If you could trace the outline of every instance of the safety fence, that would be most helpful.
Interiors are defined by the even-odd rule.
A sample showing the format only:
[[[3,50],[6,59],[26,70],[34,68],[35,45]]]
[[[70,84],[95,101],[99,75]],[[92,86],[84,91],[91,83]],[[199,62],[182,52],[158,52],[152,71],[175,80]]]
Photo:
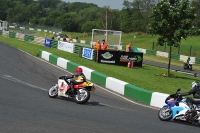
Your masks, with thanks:
[[[12,38],[16,38],[24,41],[28,41],[29,42],[38,44],[43,45],[44,43],[45,38],[21,34],[22,33],[16,33],[8,31],[1,31],[0,29],[0,35],[1,35]],[[169,53],[167,52],[163,52],[154,50],[150,50],[141,48],[134,48],[134,51],[138,52],[139,51],[144,53],[145,54],[158,56],[162,57],[169,58]],[[78,53],[80,48],[85,47],[90,47],[90,43],[92,42],[83,40],[72,39],[72,43],[75,43],[75,46],[74,52],[77,53]],[[180,60],[178,61],[183,61],[189,56],[176,54],[171,54],[171,59]],[[194,57],[190,57],[190,61],[194,64],[200,64],[200,58]],[[52,40],[52,43],[51,47],[53,48],[57,48],[58,42],[59,40]],[[122,46],[122,50],[125,50],[125,46]],[[83,44],[85,44],[89,46],[84,46],[80,45]],[[111,49],[114,47],[110,46],[108,47]],[[60,38],[60,42],[61,41],[64,39],[62,38]],[[70,39],[66,38],[67,41],[70,41],[68,40]],[[78,42],[82,43],[80,44],[76,44],[77,43],[80,43]],[[33,28],[32,30],[34,30]]]
[[[33,28],[35,27],[29,27],[15,26],[7,26],[11,29],[15,29],[24,30],[36,31],[49,33],[56,34],[58,34],[56,33],[61,34],[62,33],[62,29],[60,28],[61,29],[57,28],[48,28],[47,26],[47,29],[42,29],[45,27],[38,28],[40,27],[36,28],[38,27]]]
[[[141,103],[155,107],[161,107],[165,104],[165,100],[168,95],[168,94],[161,93],[157,92],[153,92],[149,90],[146,90],[140,87],[128,83],[112,77],[110,77],[97,71],[91,69],[84,66],[82,66],[69,60],[62,58],[48,52],[40,50],[39,53],[39,57],[53,64],[63,68],[73,73],[75,72],[75,70],[77,67],[81,67],[83,70],[83,72],[87,79],[95,83],[113,91],[124,96],[137,101],[141,102]]]
[[[44,59],[50,62],[51,63],[61,67],[68,70],[69,71],[74,73],[76,68],[78,67],[82,67],[84,73],[87,79],[92,81],[93,82],[113,91],[120,94],[132,99],[133,99],[145,104],[156,107],[162,107],[168,94],[166,94],[158,92],[153,92],[136,86],[120,80],[106,75],[98,72],[94,70],[88,68],[84,66],[81,66],[78,64],[57,56],[45,51],[40,50],[39,52],[39,56]],[[0,34],[7,37],[16,38],[25,41],[31,42],[34,43],[39,41],[35,41],[36,37],[26,35],[17,33],[16,34],[10,33],[8,31],[2,32],[0,32]],[[79,53],[80,48],[83,48],[83,46],[75,44],[73,53]],[[57,48],[58,44],[58,41],[56,41],[52,40],[52,43],[51,48]],[[173,58],[177,58],[178,57],[183,60],[184,56],[180,55],[181,56],[174,55]],[[200,62],[200,59],[198,58],[193,57],[192,60],[194,60]],[[146,49],[138,49],[144,53],[146,53]],[[41,44],[44,45],[45,39],[46,38],[40,38],[44,40]],[[166,53],[160,53],[161,55],[166,56]],[[155,53],[155,51],[147,51],[150,53]]]

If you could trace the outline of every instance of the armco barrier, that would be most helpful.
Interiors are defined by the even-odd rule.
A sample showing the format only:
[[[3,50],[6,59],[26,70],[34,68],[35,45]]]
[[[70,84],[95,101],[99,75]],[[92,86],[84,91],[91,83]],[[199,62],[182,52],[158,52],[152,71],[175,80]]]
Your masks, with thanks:
[[[40,44],[40,45],[44,45],[45,38],[41,37],[38,37],[34,36],[34,39],[33,43]]]
[[[5,31],[5,29],[2,34],[3,36],[8,37],[9,37],[9,31]]]
[[[57,65],[57,62],[58,56],[51,54],[49,56],[49,62],[53,64]]]
[[[20,33],[16,33],[16,38],[20,40],[23,40],[24,42],[24,37],[25,35]]]
[[[171,59],[179,60],[180,59],[180,55],[176,54],[171,54]],[[169,58],[169,57],[168,56],[168,58]]]
[[[67,65],[67,70],[69,70],[71,72],[75,72],[75,70],[79,65],[79,64],[72,62],[68,62]]]
[[[106,80],[106,86],[104,87],[108,88],[112,89],[111,90],[123,95],[124,95],[124,86],[129,83],[110,77],[107,77]]]
[[[88,68],[84,66],[78,66],[81,67],[83,70],[83,72],[87,79],[90,80],[91,80],[91,74],[94,70]]]
[[[12,38],[16,38],[16,33],[13,32],[9,32],[9,37]]]
[[[73,52],[77,54],[79,54],[79,49],[83,47],[85,47],[78,44],[75,44],[74,49],[74,51]]]
[[[152,55],[156,55],[156,51],[154,50],[146,50],[146,54]]]
[[[165,106],[165,99],[168,98],[166,97],[170,95],[166,94],[157,92],[153,92],[155,93],[152,93],[152,97],[151,100],[150,105],[155,107],[159,107],[159,108],[163,106],[164,104]]]
[[[51,43],[51,48],[57,48],[58,44],[58,41],[54,40],[52,40]]]
[[[17,35],[10,35],[12,34],[8,32],[10,31],[1,31],[0,29],[0,35],[2,35],[8,37],[13,37],[14,39],[14,36],[19,39],[22,40],[31,42],[40,44],[44,44],[42,42],[43,40],[38,41],[37,38],[35,38],[32,36],[22,34],[18,33],[15,34]],[[169,54],[167,53],[153,50],[149,50],[140,48],[136,48],[140,51],[146,54],[154,55],[157,56],[161,56],[166,57],[168,55],[169,57]],[[172,59],[174,59],[182,61],[184,59],[182,58],[180,57],[183,56],[188,57],[184,55],[174,54],[172,54]],[[200,64],[199,58],[193,57],[191,57],[191,59],[192,63],[196,64]],[[52,40],[52,48],[57,48],[57,44],[59,42],[55,40]],[[80,40],[80,43],[85,44],[90,44],[90,41]],[[77,47],[84,47],[82,46],[77,46],[74,52],[77,53],[78,53],[78,49],[80,49]],[[125,50],[125,46],[124,45],[122,46],[123,50]],[[20,29],[23,28],[24,30],[24,27],[20,27]],[[48,32],[47,29],[46,32]],[[77,42],[79,42],[78,40]],[[168,56],[167,58],[169,58]]]
[[[124,95],[132,99],[139,101],[148,105],[150,105],[150,103],[152,96],[152,91],[146,90],[131,84],[127,84],[126,86],[125,84],[125,90]]]
[[[33,42],[34,42],[34,36],[25,35],[24,37],[24,41]]]
[[[93,82],[105,87],[106,85],[106,79],[108,76],[100,73],[96,71],[93,71],[91,74],[91,81],[93,81]]]
[[[57,59],[57,65],[61,67],[62,68],[67,69],[67,63],[71,61],[58,57],[60,58]]]
[[[108,77],[108,76],[91,69],[85,67],[65,59],[58,57],[57,56],[52,54],[45,51],[39,51],[39,56],[44,59],[52,63],[62,67],[73,73],[74,73],[76,68],[78,67],[82,67],[83,71],[86,76],[87,79],[90,80],[95,83],[107,88],[116,92],[127,97],[145,104],[150,105],[151,100],[152,96],[152,92],[127,83],[123,81],[116,79],[112,77]]]
[[[200,64],[200,58],[195,58],[195,62],[196,64]]]

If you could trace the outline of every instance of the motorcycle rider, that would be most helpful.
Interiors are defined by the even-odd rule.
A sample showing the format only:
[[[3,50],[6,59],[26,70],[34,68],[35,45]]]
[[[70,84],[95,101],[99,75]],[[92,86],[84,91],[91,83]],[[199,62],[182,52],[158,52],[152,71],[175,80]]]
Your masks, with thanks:
[[[190,57],[187,57],[185,61],[185,64],[189,65],[190,59]]]
[[[83,71],[81,67],[77,67],[79,68],[76,68],[76,73],[75,74],[71,76],[70,82],[70,86],[73,93],[75,93],[76,92],[74,88],[74,84],[80,84],[84,82],[86,82],[86,78],[84,74],[83,75]]]
[[[192,117],[193,119],[197,114],[197,112],[193,105],[194,104],[198,105],[199,103],[200,105],[200,86],[199,82],[196,81],[192,82],[191,87],[192,85],[191,90],[190,90],[187,92],[178,94],[181,96],[186,96],[192,94],[193,94],[193,97],[195,98],[188,98],[187,97],[186,102],[190,108],[191,109]]]

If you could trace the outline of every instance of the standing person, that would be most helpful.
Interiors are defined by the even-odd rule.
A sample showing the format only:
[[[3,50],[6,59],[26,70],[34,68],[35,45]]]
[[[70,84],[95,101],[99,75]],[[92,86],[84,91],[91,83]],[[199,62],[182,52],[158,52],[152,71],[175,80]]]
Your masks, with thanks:
[[[94,43],[95,55],[95,61],[99,60],[98,59],[98,51],[102,49],[101,48],[100,40],[96,40],[98,41]]]
[[[96,40],[98,41],[94,43],[94,49],[98,51],[99,50],[101,50],[101,47],[100,40]]]
[[[130,44],[126,45],[126,52],[133,52],[132,45],[132,43],[128,43]]]
[[[108,44],[105,40],[102,40],[102,50],[107,50]]]

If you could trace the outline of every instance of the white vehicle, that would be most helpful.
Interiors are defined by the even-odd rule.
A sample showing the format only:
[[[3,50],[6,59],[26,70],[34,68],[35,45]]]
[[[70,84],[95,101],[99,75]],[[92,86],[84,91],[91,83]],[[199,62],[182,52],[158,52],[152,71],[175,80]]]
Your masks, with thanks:
[[[48,93],[49,97],[54,98],[58,96],[67,98],[71,98],[75,99],[76,103],[80,104],[84,104],[85,103],[89,100],[90,96],[90,91],[94,91],[95,89],[94,84],[92,82],[88,82],[88,81],[82,83],[76,84],[74,85],[74,89],[76,90],[75,94],[74,92],[72,92],[70,85],[70,79],[73,77],[69,76],[62,76],[58,78],[58,84],[57,84],[51,88],[50,88]]]
[[[198,124],[200,127],[200,106],[196,105],[192,105],[196,108],[197,112],[197,115],[195,117],[191,117],[192,113],[191,115],[190,109],[186,102],[186,99],[179,95],[178,94],[180,90],[179,88],[175,94],[171,94],[170,96],[166,98],[165,103],[166,101],[166,105],[165,105],[159,110],[158,115],[159,119],[163,121],[176,120],[184,121],[186,122]]]

